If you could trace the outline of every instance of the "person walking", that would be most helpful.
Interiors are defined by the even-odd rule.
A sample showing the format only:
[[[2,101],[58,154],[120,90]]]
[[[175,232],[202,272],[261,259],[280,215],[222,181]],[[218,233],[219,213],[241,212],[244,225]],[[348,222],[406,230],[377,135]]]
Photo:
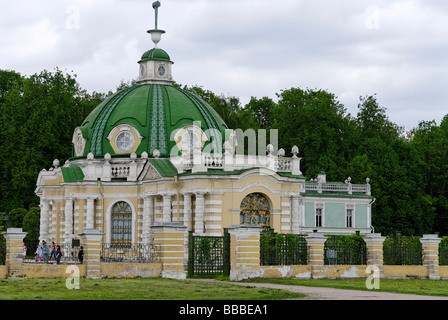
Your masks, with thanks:
[[[48,263],[49,259],[49,249],[45,241],[43,241],[42,247],[42,251],[43,259],[45,263]]]
[[[40,244],[39,244],[37,248],[35,253],[36,255],[35,259],[36,261],[37,262],[44,260],[42,258],[42,248]]]
[[[60,260],[63,254],[61,250],[61,249],[60,245],[58,245],[56,250],[55,253],[56,260],[57,264],[60,264]]]
[[[56,259],[56,247],[54,242],[53,241],[50,247],[51,248],[51,252],[49,260],[51,260],[51,259],[54,255],[55,261]]]

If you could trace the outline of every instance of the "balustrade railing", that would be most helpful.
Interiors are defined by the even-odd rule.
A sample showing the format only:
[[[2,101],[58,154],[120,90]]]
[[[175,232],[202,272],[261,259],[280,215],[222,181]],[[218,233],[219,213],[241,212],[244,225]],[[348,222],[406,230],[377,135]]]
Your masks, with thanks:
[[[337,193],[358,194],[370,194],[370,184],[359,184],[337,183],[319,183],[315,181],[307,181],[304,185],[304,192],[309,191],[314,191],[318,193]]]
[[[125,178],[129,176],[130,172],[130,167],[125,165],[115,165],[111,167],[111,177],[114,178]]]

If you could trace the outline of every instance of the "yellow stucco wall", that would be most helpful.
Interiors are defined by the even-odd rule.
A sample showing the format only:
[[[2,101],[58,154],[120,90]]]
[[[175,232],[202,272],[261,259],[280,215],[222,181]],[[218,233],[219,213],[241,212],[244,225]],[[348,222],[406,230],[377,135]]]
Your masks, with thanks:
[[[162,268],[162,263],[101,263],[101,274],[110,277],[125,277],[129,278],[136,277],[156,277],[160,276]]]
[[[440,277],[444,279],[448,279],[448,266],[446,265],[442,266],[438,266],[439,272]]]
[[[424,278],[428,277],[428,269],[427,267],[422,265],[404,266],[394,266],[384,265],[383,268],[382,266],[383,270],[384,277],[389,278],[400,278],[413,277]]]
[[[5,265],[0,265],[0,279],[3,279],[7,277],[8,273],[8,267]]]
[[[23,266],[23,277],[28,278],[66,278],[72,274],[70,271],[66,272],[69,265],[65,265],[41,264],[29,264],[25,263]],[[86,274],[86,269],[85,265],[76,265],[79,269],[79,276],[84,277]]]
[[[65,194],[75,195],[74,206],[74,234],[84,232],[87,201],[83,197],[90,195],[99,195],[94,205],[94,227],[105,233],[102,242],[107,242],[107,228],[106,219],[113,204],[119,200],[124,200],[130,203],[134,210],[133,242],[138,243],[142,237],[142,223],[143,201],[139,196],[148,193],[156,193],[160,191],[169,190],[174,193],[172,207],[173,211],[172,222],[182,222],[184,209],[182,192],[186,190],[199,190],[207,192],[205,196],[205,205],[204,224],[206,233],[223,234],[223,229],[240,223],[239,211],[241,202],[247,194],[258,192],[265,195],[269,201],[271,212],[271,225],[278,232],[282,232],[282,227],[287,230],[290,222],[282,222],[280,212],[290,208],[282,207],[282,203],[290,202],[289,197],[282,197],[281,192],[298,192],[300,187],[299,180],[295,179],[278,178],[268,175],[261,175],[256,172],[252,174],[244,173],[240,176],[215,176],[203,175],[179,177],[178,182],[171,178],[159,180],[140,182],[124,182],[120,184],[113,182],[87,182],[63,184],[62,175],[51,179],[46,179],[43,189],[43,196],[47,199],[54,199],[52,209],[51,226],[49,241],[60,243],[64,240],[65,234],[64,226],[65,222]],[[158,196],[155,200],[155,218],[162,218],[162,197]],[[192,221],[195,217],[195,197],[193,192],[192,202],[193,212]]]

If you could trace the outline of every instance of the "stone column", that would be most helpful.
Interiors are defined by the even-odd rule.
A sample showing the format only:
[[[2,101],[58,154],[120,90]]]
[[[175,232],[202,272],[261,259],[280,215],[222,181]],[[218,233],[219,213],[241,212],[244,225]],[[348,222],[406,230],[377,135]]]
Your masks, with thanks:
[[[6,233],[3,233],[3,235],[6,240],[6,259],[5,264],[8,268],[8,276],[13,278],[22,276],[23,268],[23,240],[27,234],[26,232],[23,232],[22,228],[8,228]]]
[[[65,200],[65,239],[66,243],[69,243],[73,232],[73,198],[68,196]]]
[[[363,238],[366,244],[367,252],[367,265],[374,266],[378,267],[380,273],[380,277],[383,276],[383,243],[386,238],[379,233],[369,233]]]
[[[41,211],[40,216],[40,234],[39,241],[43,240],[48,241],[48,235],[49,227],[48,223],[49,219],[49,214],[50,208],[49,201],[41,198],[40,203],[40,207]]]
[[[98,229],[90,229],[86,228],[82,234],[79,235],[82,241],[81,245],[83,246],[84,252],[84,256],[83,263],[86,267],[86,278],[101,278],[100,256],[101,254],[101,240],[104,233],[100,233]]]
[[[204,193],[196,193],[195,215],[195,219],[194,232],[197,234],[204,234],[204,220],[205,206],[205,202]]]
[[[172,210],[171,205],[172,197],[173,195],[169,193],[166,193],[162,195],[163,197],[163,204],[162,219],[163,223],[170,222],[171,222],[171,216]]]
[[[191,198],[192,194],[190,193],[186,193],[182,196],[184,196],[184,211],[183,215],[184,219],[184,226],[188,227],[187,228],[187,231],[191,231],[193,230],[192,225],[192,215]]]
[[[295,234],[299,234],[300,232],[300,228],[299,209],[299,195],[292,195],[291,198],[291,233]]]
[[[167,278],[182,279],[186,279],[187,272],[184,270],[185,254],[185,246],[187,246],[187,234],[186,227],[181,224],[169,222],[170,223],[163,223],[159,225],[152,226],[152,230],[154,238],[154,262],[160,261],[162,265],[162,269],[161,276]]]
[[[152,231],[151,227],[154,223],[154,196],[150,195],[143,198],[144,199],[143,220],[143,242],[145,245],[149,245],[152,241]]]
[[[86,215],[87,213],[86,220],[86,228],[89,229],[93,229],[94,227],[94,215],[95,209],[94,204],[95,198],[90,197],[88,198],[87,199],[87,210]]]
[[[260,235],[263,227],[255,225],[237,225],[229,228],[230,240],[230,265],[231,263],[230,278],[231,281],[238,281],[250,278],[263,276],[260,266]]]
[[[325,241],[328,239],[321,233],[314,232],[309,234],[306,239],[308,245],[309,257],[308,263],[311,267],[311,275],[313,279],[324,278],[324,249]]]
[[[423,265],[427,266],[428,270],[428,275],[429,279],[434,280],[440,280],[439,269],[439,244],[442,240],[435,234],[424,234],[420,241],[422,244],[423,257],[422,255]]]
[[[73,233],[73,198],[68,196],[65,200],[65,239],[64,254],[66,256],[68,256],[69,252],[69,248],[71,247],[71,241]]]

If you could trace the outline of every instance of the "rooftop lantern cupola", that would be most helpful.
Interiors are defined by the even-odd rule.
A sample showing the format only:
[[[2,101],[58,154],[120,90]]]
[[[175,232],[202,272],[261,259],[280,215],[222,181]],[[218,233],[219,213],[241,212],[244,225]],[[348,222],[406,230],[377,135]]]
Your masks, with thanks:
[[[162,34],[166,32],[158,28],[158,9],[161,5],[159,1],[155,1],[152,5],[155,11],[155,28],[147,31],[149,33],[154,44],[154,48],[145,52],[142,56],[139,62],[139,74],[138,83],[149,83],[170,85],[174,82],[172,78],[172,71],[171,71],[173,62],[170,59],[169,55],[162,49],[158,47]]]

